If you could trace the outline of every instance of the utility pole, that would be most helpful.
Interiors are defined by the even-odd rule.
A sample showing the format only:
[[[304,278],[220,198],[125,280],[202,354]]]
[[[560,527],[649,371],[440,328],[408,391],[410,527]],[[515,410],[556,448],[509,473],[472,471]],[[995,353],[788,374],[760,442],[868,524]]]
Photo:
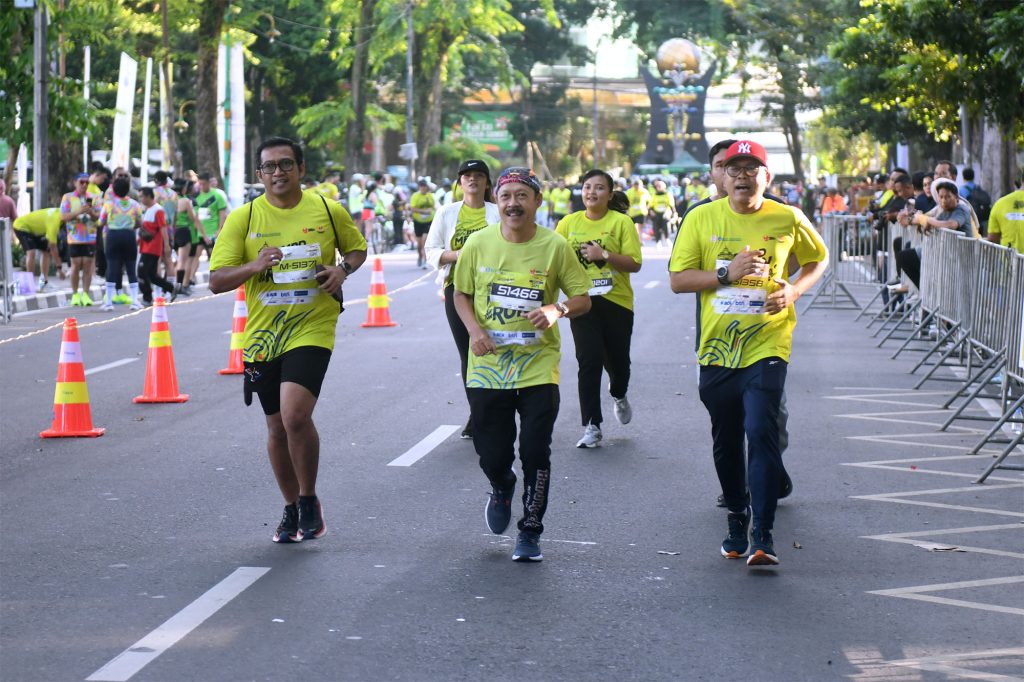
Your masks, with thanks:
[[[38,2],[35,9],[34,42],[34,123],[33,146],[33,178],[34,182],[33,199],[33,209],[38,209],[47,205],[48,141],[47,123],[48,119],[48,82],[49,68],[47,44],[47,30],[48,18],[44,2]]]
[[[413,65],[414,31],[412,19],[412,0],[406,0],[405,15],[407,30],[406,75],[406,97],[407,101],[406,140],[407,149],[415,150],[415,144],[413,133]],[[412,184],[416,181],[415,170],[415,161],[416,157],[415,152],[408,158],[409,170],[409,180]]]

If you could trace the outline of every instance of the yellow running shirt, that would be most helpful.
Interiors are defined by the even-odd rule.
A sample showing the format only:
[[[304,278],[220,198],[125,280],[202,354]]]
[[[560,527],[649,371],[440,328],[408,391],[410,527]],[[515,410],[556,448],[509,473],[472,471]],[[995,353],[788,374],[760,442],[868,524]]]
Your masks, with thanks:
[[[1020,253],[1024,253],[1024,190],[1017,190],[1002,197],[993,204],[990,214],[988,228],[989,234],[1000,235],[1000,244],[1014,249]]]
[[[632,187],[625,192],[630,204],[627,214],[631,217],[647,215],[650,201],[650,194],[646,189],[642,187],[638,189]]]
[[[633,292],[630,280],[630,273],[616,271],[606,263],[593,263],[584,259],[580,252],[580,245],[592,241],[609,251],[631,257],[638,264],[642,263],[641,246],[636,229],[631,219],[621,213],[609,210],[607,214],[598,221],[589,220],[585,211],[575,212],[561,219],[555,230],[566,239],[591,280],[590,296],[600,296],[629,310],[633,310]]]
[[[456,227],[448,247],[451,251],[458,251],[462,249],[470,235],[486,226],[486,209],[483,205],[479,208],[473,208],[463,204],[460,208],[456,223]],[[445,288],[452,283],[455,268],[451,267],[444,283]]]
[[[55,208],[44,208],[20,216],[14,221],[13,228],[19,231],[30,233],[36,236],[45,237],[47,241],[53,244],[57,243],[61,221],[59,209]]]
[[[416,191],[411,197],[409,202],[414,222],[429,223],[433,220],[436,209],[436,201],[433,194]]]
[[[568,297],[586,294],[592,283],[563,237],[539,227],[531,240],[524,243],[507,242],[501,233],[500,225],[494,224],[477,231],[466,241],[455,267],[454,285],[457,290],[473,297],[475,315],[482,328],[492,337],[497,347],[496,353],[480,356],[469,354],[466,384],[469,388],[515,389],[544,384],[558,384],[561,341],[557,323],[542,332],[524,317],[531,310],[556,302],[561,290]]]
[[[795,254],[800,265],[827,259],[827,250],[820,236],[799,209],[766,200],[755,214],[740,214],[733,212],[727,199],[700,205],[689,212],[677,237],[669,264],[670,273],[691,269],[714,271],[729,264],[734,256],[748,246],[751,250],[764,249],[767,264],[760,272],[727,286],[701,291],[701,335],[698,357],[699,364],[743,368],[765,358],[777,357],[789,362],[793,331],[796,325],[796,314],[793,305],[775,314],[762,313],[766,296],[780,288],[772,279],[786,277],[786,264],[790,253]]]
[[[551,213],[562,215],[569,213],[571,196],[571,190],[568,187],[564,188],[554,188],[550,191]]]
[[[260,250],[266,247],[280,247],[285,255],[278,265],[251,278],[244,284],[248,314],[243,345],[243,359],[248,362],[268,361],[291,349],[303,346],[314,346],[333,349],[339,308],[336,299],[321,292],[314,276],[316,265],[335,265],[335,247],[342,253],[366,249],[366,241],[356,228],[350,216],[338,203],[324,200],[314,192],[304,191],[300,203],[292,209],[275,208],[262,196],[230,213],[217,239],[210,263],[211,272],[223,267],[239,266],[256,259]],[[333,230],[327,211],[334,220]]]

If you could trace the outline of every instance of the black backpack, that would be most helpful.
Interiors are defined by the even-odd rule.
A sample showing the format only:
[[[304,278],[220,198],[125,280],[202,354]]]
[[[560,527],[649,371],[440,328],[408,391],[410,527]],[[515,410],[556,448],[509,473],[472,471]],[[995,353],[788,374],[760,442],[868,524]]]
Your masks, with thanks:
[[[978,217],[979,221],[983,224],[987,224],[990,214],[992,206],[992,200],[989,194],[977,184],[973,189],[970,190],[966,198],[973,208]]]

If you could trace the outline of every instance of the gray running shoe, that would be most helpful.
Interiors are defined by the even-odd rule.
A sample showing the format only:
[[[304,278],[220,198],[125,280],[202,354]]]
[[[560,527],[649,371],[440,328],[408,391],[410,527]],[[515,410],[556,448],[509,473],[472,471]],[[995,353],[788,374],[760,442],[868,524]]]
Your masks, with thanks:
[[[751,511],[749,507],[742,512],[729,512],[728,517],[728,536],[723,542],[721,548],[722,556],[729,559],[736,559],[746,557],[749,553],[750,545]]]
[[[632,418],[632,408],[627,398],[625,397],[619,399],[613,398],[614,402],[614,414],[619,423],[624,425],[629,424]]]
[[[602,439],[602,434],[598,425],[590,424],[585,427],[583,437],[577,442],[576,447],[579,448],[594,448],[598,447]]]

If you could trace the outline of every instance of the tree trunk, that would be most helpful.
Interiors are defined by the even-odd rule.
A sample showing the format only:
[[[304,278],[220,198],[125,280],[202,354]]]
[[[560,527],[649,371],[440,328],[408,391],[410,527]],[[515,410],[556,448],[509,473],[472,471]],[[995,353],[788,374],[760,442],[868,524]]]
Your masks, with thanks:
[[[224,186],[219,160],[222,141],[217,139],[217,70],[218,48],[225,12],[231,0],[205,0],[201,7],[199,20],[196,75],[196,109],[195,124],[197,171],[201,172],[206,171],[218,179],[220,186]]]
[[[49,179],[44,206],[32,208],[59,207],[63,194],[71,190],[75,175],[83,170],[79,166],[81,159],[81,143],[79,139],[69,141],[56,136],[51,129],[48,148],[47,170]]]
[[[422,85],[419,90],[419,113],[418,139],[417,143],[419,155],[417,166],[422,169],[422,173],[434,176],[439,172],[440,168],[431,163],[429,148],[440,142],[441,136],[443,82],[441,77],[442,71],[447,61],[447,53],[440,56],[439,63],[435,65],[429,74],[429,82]]]
[[[987,119],[982,123],[979,143],[980,153],[976,170],[976,182],[987,191],[994,200],[1014,190],[1013,182],[1016,163],[1016,147],[1010,130],[1000,126],[993,120]]]
[[[354,115],[353,120],[347,124],[345,138],[345,169],[348,176],[366,168],[366,156],[363,151],[366,133],[365,116],[367,101],[366,75],[368,58],[370,29],[377,0],[362,0],[359,23],[356,30],[356,36],[350,80],[350,93]]]
[[[163,123],[166,129],[167,147],[164,151],[168,158],[164,159],[166,165],[173,167],[173,176],[180,176],[183,171],[183,161],[177,148],[174,123],[175,124],[172,87],[169,39],[169,24],[167,4],[169,0],[162,0],[161,4],[162,22],[162,49],[163,53],[160,67],[165,85],[164,94],[165,119]]]
[[[20,148],[20,145],[15,143],[10,146],[6,165],[3,178],[7,193],[10,194],[12,189],[12,178],[15,171],[15,166]],[[19,188],[23,190],[25,188]]]
[[[796,115],[798,94],[792,90],[799,87],[799,82],[796,78],[796,73],[787,78],[782,79],[790,83],[783,85],[783,94],[781,123],[783,128],[797,181],[803,183],[805,179],[802,164],[802,144],[800,126]]]

